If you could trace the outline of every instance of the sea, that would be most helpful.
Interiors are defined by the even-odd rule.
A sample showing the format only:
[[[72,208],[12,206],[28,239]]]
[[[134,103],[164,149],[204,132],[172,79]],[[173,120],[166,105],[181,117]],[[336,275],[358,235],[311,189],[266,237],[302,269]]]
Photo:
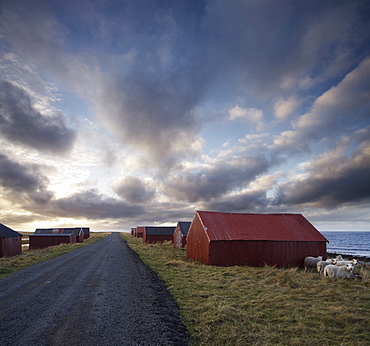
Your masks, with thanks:
[[[327,253],[336,253],[344,255],[360,256],[364,256],[370,258],[370,232],[348,231],[343,231],[337,232],[333,231],[321,231],[320,233],[330,242],[327,245]]]

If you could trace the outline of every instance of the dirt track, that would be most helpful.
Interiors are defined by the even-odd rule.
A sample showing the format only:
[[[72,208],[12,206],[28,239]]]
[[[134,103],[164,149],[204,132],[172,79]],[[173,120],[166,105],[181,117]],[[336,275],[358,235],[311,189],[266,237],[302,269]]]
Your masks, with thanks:
[[[0,345],[155,345],[188,345],[189,341],[186,329],[181,321],[176,303],[163,284],[157,277],[138,257],[120,237],[118,233],[113,234],[96,243],[79,249],[51,260],[32,266],[0,280]]]

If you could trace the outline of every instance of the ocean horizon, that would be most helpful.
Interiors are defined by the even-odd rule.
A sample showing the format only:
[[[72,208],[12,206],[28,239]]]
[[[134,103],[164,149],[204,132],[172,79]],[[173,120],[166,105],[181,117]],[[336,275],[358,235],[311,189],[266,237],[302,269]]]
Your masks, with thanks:
[[[361,256],[370,257],[370,231],[323,231],[319,232],[330,242],[327,245],[327,252],[332,253],[338,253],[344,255]]]

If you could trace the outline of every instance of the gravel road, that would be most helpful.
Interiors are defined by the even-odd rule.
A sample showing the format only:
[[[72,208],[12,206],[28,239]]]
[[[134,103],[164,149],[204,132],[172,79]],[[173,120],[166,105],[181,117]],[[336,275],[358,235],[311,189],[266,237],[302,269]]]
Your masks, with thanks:
[[[0,345],[90,345],[189,345],[189,339],[186,328],[180,318],[177,305],[161,280],[140,259],[120,237],[118,232],[111,235],[94,244],[83,247],[54,259],[32,266],[0,280]]]

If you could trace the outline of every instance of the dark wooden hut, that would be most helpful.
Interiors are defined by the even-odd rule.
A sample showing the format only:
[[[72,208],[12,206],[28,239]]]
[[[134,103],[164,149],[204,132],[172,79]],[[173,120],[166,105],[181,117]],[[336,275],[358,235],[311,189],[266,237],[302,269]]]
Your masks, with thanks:
[[[80,227],[78,230],[75,228],[45,228],[43,229],[37,229],[35,230],[35,234],[43,235],[56,234],[71,234],[71,243],[76,243],[77,241],[77,234],[80,234]]]
[[[160,227],[146,226],[145,228],[144,226],[143,238],[143,242],[146,243],[161,243],[165,241],[171,241],[172,243],[173,237],[173,232],[174,234],[175,227]]]
[[[178,222],[178,223],[174,232],[173,237],[173,245],[176,247],[180,248],[184,248],[186,245],[186,238],[188,233],[189,227],[190,229],[191,222]]]
[[[72,243],[73,233],[50,233],[48,234],[33,234],[29,235],[29,248],[30,250],[41,249],[46,248],[52,246],[56,246],[64,243],[65,244]]]
[[[302,267],[304,258],[308,256],[321,256],[326,259],[326,244],[327,240],[302,214],[246,214],[197,211],[195,215],[187,236],[187,257],[211,265],[227,266],[236,265],[262,266],[266,265],[277,266],[287,266]]]
[[[22,253],[22,235],[19,233],[4,225],[0,223],[0,257],[4,257],[16,255]]]

